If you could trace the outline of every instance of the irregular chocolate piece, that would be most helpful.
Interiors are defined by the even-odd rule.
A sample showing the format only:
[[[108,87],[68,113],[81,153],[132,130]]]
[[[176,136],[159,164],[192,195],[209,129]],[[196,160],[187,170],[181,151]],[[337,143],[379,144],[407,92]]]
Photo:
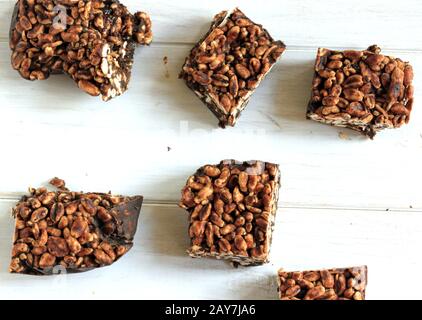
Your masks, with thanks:
[[[197,170],[195,174],[190,177],[182,191],[182,197],[179,206],[188,211],[190,220],[189,235],[191,239],[191,245],[187,252],[193,257],[214,257],[218,259],[226,259],[240,265],[259,265],[268,262],[268,256],[270,248],[277,206],[280,177],[278,165],[259,161],[238,162],[234,160],[224,160],[218,165],[206,165]]]
[[[16,220],[16,225],[12,253],[12,260],[9,268],[9,272],[38,275],[49,275],[63,272],[72,273],[88,271],[92,269],[109,265],[121,258],[132,246],[143,198],[142,196],[127,197],[101,193],[91,193],[71,192],[66,190],[62,179],[55,178],[50,182],[55,185],[60,180],[60,191],[49,191],[45,188],[30,189],[30,195],[23,197],[13,210],[13,214]]]
[[[274,41],[268,32],[260,25],[253,22],[248,18],[239,9],[235,9],[229,16],[226,10],[216,15],[208,32],[191,51],[185,62],[179,77],[184,79],[187,85],[205,104],[219,120],[219,124],[223,129],[226,125],[234,126],[240,114],[246,106],[251,95],[268,73],[286,48],[282,41]]]
[[[347,268],[299,272],[286,272],[281,269],[278,272],[279,296],[281,300],[365,300],[365,294],[367,283],[367,267],[365,266]]]
[[[387,128],[398,128],[409,121],[413,103],[413,70],[410,64],[399,59],[380,54],[381,49],[374,45],[363,51],[356,51],[352,50],[340,51],[319,48],[315,65],[315,72],[312,87],[312,95],[308,106],[307,118],[331,125],[350,128],[360,132],[372,139],[378,131]]]
[[[125,92],[130,79],[134,53],[136,44],[147,45],[152,42],[151,22],[149,16],[143,12],[138,12],[133,15],[118,0],[19,0],[16,4],[10,27],[10,47],[12,51],[11,63],[13,68],[19,72],[23,78],[30,80],[43,80],[48,78],[50,74],[63,73],[69,74],[82,90],[91,95],[96,96],[101,95],[104,102]]]

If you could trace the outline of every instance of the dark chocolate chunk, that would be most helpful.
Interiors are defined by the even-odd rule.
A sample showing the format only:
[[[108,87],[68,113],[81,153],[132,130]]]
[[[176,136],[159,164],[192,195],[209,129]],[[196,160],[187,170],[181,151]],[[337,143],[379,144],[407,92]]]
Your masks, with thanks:
[[[101,193],[91,193],[71,192],[64,189],[57,191],[49,191],[45,188],[30,189],[30,195],[23,197],[13,210],[13,214],[16,220],[16,225],[12,253],[12,260],[9,268],[9,272],[38,275],[48,275],[66,272],[71,273],[81,272],[113,264],[132,248],[143,197],[141,196],[127,197]],[[54,178],[51,183],[56,183],[58,179]],[[59,184],[64,188],[64,182]]]

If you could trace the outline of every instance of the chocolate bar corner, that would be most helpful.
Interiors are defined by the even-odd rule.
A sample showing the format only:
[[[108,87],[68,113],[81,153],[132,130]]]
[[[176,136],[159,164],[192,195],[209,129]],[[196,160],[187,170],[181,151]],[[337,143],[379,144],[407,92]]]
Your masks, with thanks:
[[[367,266],[356,266],[358,267],[340,268],[322,270],[304,271],[287,272],[282,269],[278,270],[278,291],[280,300],[365,300],[366,290],[368,278],[367,273]]]

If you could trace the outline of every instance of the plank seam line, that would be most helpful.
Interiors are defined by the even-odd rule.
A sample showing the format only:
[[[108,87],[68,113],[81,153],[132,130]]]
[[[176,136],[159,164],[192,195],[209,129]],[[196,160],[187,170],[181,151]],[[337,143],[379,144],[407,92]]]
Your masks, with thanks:
[[[389,208],[389,209],[377,207],[351,207],[329,206],[325,206],[317,205],[313,206],[299,205],[279,205],[277,209],[296,209],[313,210],[346,211],[369,211],[391,213],[422,213],[422,208]],[[163,207],[178,208],[178,204],[176,201],[154,200],[144,200],[143,206],[152,207]],[[0,202],[16,202],[21,198],[12,196],[10,197],[0,197]]]
[[[315,52],[319,46],[309,45],[290,45],[286,44],[286,51],[310,51]],[[175,42],[161,41],[157,41],[152,43],[152,45],[163,46],[183,46],[190,45],[192,46],[196,44],[195,42]],[[382,51],[398,52],[405,53],[409,52],[410,53],[418,53],[422,54],[422,49],[410,48],[405,49],[403,48],[397,48],[381,47]],[[327,46],[329,49],[338,50],[352,49],[356,50],[360,50],[365,49],[364,47],[348,46],[344,46],[340,47],[336,46]]]
[[[276,209],[289,209],[320,210],[324,210],[337,211],[341,210],[346,211],[369,211],[384,212],[387,214],[392,212],[411,213],[422,213],[422,208],[416,208],[412,209],[408,208],[391,208],[387,209],[378,207],[351,207],[329,206],[325,206],[317,205],[313,206],[299,205],[279,205]],[[145,206],[149,206],[154,207],[152,206],[163,207],[172,207],[179,208],[177,202],[167,201],[147,201],[143,202]]]
[[[196,44],[195,42],[183,42],[177,41],[173,42],[165,41],[153,41],[151,46],[176,46],[174,47],[181,46],[192,46]],[[288,45],[287,43],[287,47],[286,51],[302,51],[309,52],[307,51],[315,52],[319,46],[309,45]],[[410,48],[405,49],[403,48],[394,48],[382,47],[382,50],[386,52],[409,53],[417,53],[422,54],[422,49]],[[363,47],[347,46],[348,47],[342,46],[343,47],[331,46],[326,46],[330,49],[339,50],[349,49],[356,50],[360,50],[364,49]],[[0,37],[0,42],[7,43],[10,41],[7,37]]]

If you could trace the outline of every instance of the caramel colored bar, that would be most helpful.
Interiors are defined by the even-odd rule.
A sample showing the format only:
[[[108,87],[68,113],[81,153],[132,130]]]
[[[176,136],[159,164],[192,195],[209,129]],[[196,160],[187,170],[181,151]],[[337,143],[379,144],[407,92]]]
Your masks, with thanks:
[[[212,257],[229,260],[236,264],[247,265],[258,265],[268,262],[268,256],[270,249],[277,205],[280,175],[278,165],[259,161],[238,162],[234,160],[226,160],[217,165],[206,165],[197,170],[195,174],[190,177],[182,191],[180,206],[189,212],[189,233],[191,244],[188,250],[189,255],[193,257]]]
[[[226,10],[216,15],[207,34],[199,41],[191,51],[184,64],[180,77],[184,79],[188,87],[193,91],[218,119],[220,127],[234,126],[239,116],[246,106],[251,96],[284,51],[286,46],[280,41],[274,41],[268,32],[260,25],[253,22],[239,9],[235,9],[230,15]]]
[[[360,132],[372,139],[378,131],[388,128],[398,128],[409,122],[413,104],[413,70],[410,64],[399,59],[381,54],[381,49],[374,45],[363,51],[348,50],[344,51],[338,51],[321,48],[318,50],[312,87],[312,95],[308,107],[307,118],[335,126],[347,127]]]
[[[279,294],[280,300],[365,300],[365,294],[367,283],[367,266],[358,266],[360,267],[338,268],[329,270],[286,272],[281,269],[278,272]]]
[[[143,198],[142,196],[127,197],[123,196],[114,196],[110,194],[71,192],[65,188],[63,180],[55,178],[50,182],[60,189],[56,191],[49,191],[45,188],[30,189],[30,194],[22,198],[12,211],[16,220],[16,224],[12,253],[12,260],[9,268],[9,272],[38,275],[47,275],[61,273],[73,273],[86,271],[112,264],[126,254],[132,246]]]

